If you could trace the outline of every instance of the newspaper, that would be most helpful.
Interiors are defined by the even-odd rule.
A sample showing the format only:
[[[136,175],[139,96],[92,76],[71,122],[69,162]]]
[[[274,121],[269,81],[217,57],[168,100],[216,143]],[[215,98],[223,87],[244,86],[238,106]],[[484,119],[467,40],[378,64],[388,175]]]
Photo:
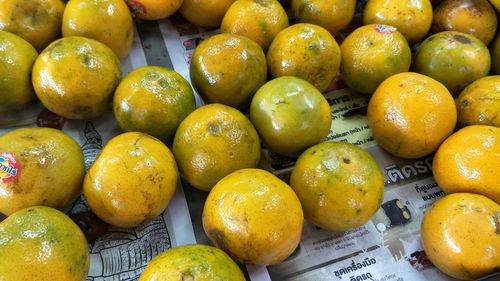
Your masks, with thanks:
[[[360,228],[341,233],[322,230],[305,221],[301,242],[295,252],[283,262],[272,266],[240,265],[248,280],[256,281],[279,280],[366,280],[388,281],[437,280],[454,280],[438,271],[426,257],[421,243],[419,230],[422,216],[432,203],[444,195],[432,177],[431,168],[432,155],[414,160],[404,160],[390,156],[377,145],[367,124],[365,111],[370,97],[358,94],[346,87],[339,76],[325,94],[333,113],[332,124],[327,140],[348,142],[361,146],[371,154],[379,165],[385,180],[385,192],[382,206],[370,221]],[[176,192],[166,211],[155,219],[139,227],[125,229],[112,227],[102,222],[90,212],[82,195],[66,212],[81,226],[88,238],[91,263],[87,281],[137,280],[149,261],[160,253],[174,246],[197,243],[210,244],[201,224],[202,209],[207,193],[193,188],[181,178]],[[156,65],[174,69],[189,81],[189,62],[195,47],[202,40],[219,32],[219,30],[205,30],[189,24],[180,15],[176,14],[170,18],[156,22],[137,22],[133,48],[129,56],[122,60],[123,76],[139,66]],[[0,118],[0,134],[19,127],[49,126],[61,129],[78,141],[83,150],[87,169],[109,139],[121,133],[111,111],[96,119],[83,121],[65,120],[45,110],[39,103],[28,110]],[[295,160],[272,153],[263,146],[263,167],[287,182]],[[203,105],[203,101],[197,96],[197,106]]]

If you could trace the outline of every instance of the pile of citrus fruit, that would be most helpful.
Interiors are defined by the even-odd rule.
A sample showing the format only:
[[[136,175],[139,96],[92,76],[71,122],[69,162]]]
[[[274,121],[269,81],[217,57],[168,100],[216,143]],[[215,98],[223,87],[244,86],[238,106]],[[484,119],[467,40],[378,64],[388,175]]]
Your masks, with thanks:
[[[164,212],[182,176],[193,187],[208,192],[201,223],[213,245],[190,245],[172,248],[153,259],[139,280],[241,280],[245,279],[237,263],[268,265],[279,263],[292,254],[300,242],[304,220],[328,231],[347,231],[366,224],[380,207],[385,193],[382,171],[370,154],[361,148],[348,143],[325,141],[335,122],[324,94],[336,79],[342,79],[349,88],[369,98],[366,117],[376,143],[394,157],[412,159],[433,155],[432,172],[437,183],[447,195],[435,202],[423,217],[421,233],[423,247],[436,268],[453,277],[469,281],[500,269],[500,182],[496,174],[500,165],[500,74],[500,32],[496,32],[500,2],[492,0],[347,0],[124,0],[0,0],[0,113],[8,114],[25,110],[38,101],[50,111],[66,119],[88,120],[112,111],[122,133],[109,140],[87,172],[79,144],[63,131],[49,128],[14,128],[0,137],[0,212],[8,217],[0,223],[0,257],[0,276],[0,280],[85,280],[90,266],[87,242],[78,227],[63,213],[82,192],[92,212],[109,224],[120,227],[140,226]],[[144,66],[122,77],[121,60],[130,55],[137,21],[163,20],[175,14],[200,27],[220,29],[220,33],[198,44],[190,62],[189,81],[175,71],[159,66]],[[261,167],[261,148],[297,160],[290,177],[286,182]],[[196,108],[195,93],[203,99],[205,105]]]

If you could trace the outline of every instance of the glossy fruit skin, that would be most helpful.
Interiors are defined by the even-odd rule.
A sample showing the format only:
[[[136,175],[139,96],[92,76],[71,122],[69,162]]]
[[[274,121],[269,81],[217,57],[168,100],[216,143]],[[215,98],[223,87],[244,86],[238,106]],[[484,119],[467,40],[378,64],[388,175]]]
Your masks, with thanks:
[[[121,65],[118,58],[111,49],[101,42],[88,38],[77,36],[72,36],[59,39],[50,44],[36,59],[32,71],[32,81],[37,96],[43,105],[52,112],[69,119],[91,119],[99,116],[111,108],[113,93],[121,78]]]
[[[346,83],[349,87],[361,93],[371,95],[382,81],[394,74],[409,71],[411,62],[411,51],[407,41],[402,34],[393,27],[379,24],[369,24],[358,28],[348,35],[341,44],[342,61],[341,66],[341,72]]]
[[[500,161],[500,128],[492,126],[482,125],[472,125],[463,128],[448,137],[441,145],[434,156],[432,168],[435,180],[444,192],[449,193],[464,192],[477,193],[486,196],[500,204],[500,186],[498,183],[498,168]]]
[[[206,103],[220,103],[240,109],[244,109],[248,107],[255,92],[266,82],[267,76],[267,64],[265,55],[262,49],[257,43],[246,37],[234,34],[227,33],[225,34],[218,34],[204,40],[197,46],[193,54],[190,65],[190,78],[195,89]]]
[[[184,118],[196,109],[196,103],[193,91],[189,82],[178,73],[173,70],[158,66],[146,66],[135,69],[124,77],[116,89],[113,98],[113,109],[115,117],[121,129],[125,131],[137,131],[146,133],[155,137],[168,144],[172,143],[176,130]]]
[[[326,29],[334,36],[338,34],[350,24],[354,16],[355,12],[356,0],[351,0],[291,0],[291,12],[294,18],[298,22],[316,24]]]
[[[479,39],[487,46],[491,41],[494,38],[497,26],[497,18],[495,10],[487,0],[462,0],[458,1],[450,0],[445,0],[438,5],[434,10],[433,15],[433,22],[430,30],[434,33],[448,30],[461,32],[472,35]]]
[[[474,81],[488,75],[490,71],[491,59],[489,51],[482,41],[470,35],[464,33],[453,31],[444,31],[426,38],[417,49],[414,59],[414,71],[433,78],[446,86],[452,95],[456,96],[468,85]]]
[[[458,118],[458,122],[460,126],[477,125],[488,125],[500,127],[500,116],[499,112],[500,104],[500,75],[491,75],[478,79],[465,88],[456,99]]]
[[[445,87],[435,80],[424,75],[412,72],[406,72],[393,75],[382,82],[370,99],[367,111],[368,124],[372,130],[373,136],[379,145],[392,155],[403,158],[419,158],[434,152],[439,146],[453,131],[456,125],[457,115],[454,99]]]
[[[0,280],[19,281],[31,280],[48,281],[82,281],[86,280],[90,265],[88,246],[85,236],[78,226],[62,212],[46,206],[35,206],[19,210],[0,222],[0,257],[0,276]]]
[[[61,36],[61,26],[63,14],[65,7],[65,3],[61,0],[0,0],[0,29],[14,33],[26,40],[31,44],[40,52],[53,41]]]
[[[315,24],[301,23],[297,23],[280,31],[273,40],[267,52],[267,59],[270,75],[274,78],[282,76],[295,76],[303,79],[311,83],[321,92],[326,90],[336,76],[339,70],[341,58],[340,48],[332,35],[325,29]]]
[[[433,264],[443,272],[455,278],[463,280],[472,280],[497,271],[500,266],[500,206],[485,196],[468,193],[456,193],[448,195],[436,201],[433,205],[425,214],[421,224],[422,244],[427,255]]]
[[[63,210],[69,207],[80,194],[85,170],[83,155],[80,145],[71,137],[62,131],[50,128],[18,128],[0,136],[0,152],[12,154],[19,166],[17,170],[17,176],[8,181],[4,176],[0,180],[0,212],[4,214],[9,215],[21,209],[32,206],[43,205]],[[12,160],[6,160],[12,164]]]
[[[132,227],[140,225],[160,215],[166,208],[176,189],[179,176],[176,163],[173,155],[167,146],[157,139],[144,133],[134,132],[127,132],[114,137],[107,143],[90,168],[85,176],[83,187],[83,193],[90,208],[99,218],[112,225],[120,227]]]
[[[182,281],[188,278],[198,281],[245,281],[246,279],[237,264],[223,251],[213,246],[198,244],[191,244],[171,248],[156,256],[147,266],[141,275],[139,281],[161,281],[165,280],[178,281]]]
[[[36,101],[36,96],[31,81],[31,70],[34,62],[38,55],[38,53],[32,45],[20,37],[10,32],[0,30],[0,113],[7,112],[11,112],[24,109]]]
[[[283,76],[274,79],[268,82],[261,87],[254,96],[250,108],[250,119],[258,131],[260,136],[271,151],[284,155],[297,157],[306,149],[320,142],[326,138],[331,126],[332,120],[330,107],[324,96],[310,83],[302,79],[291,76]]]
[[[172,148],[181,173],[186,180],[194,187],[203,191],[210,191],[218,181],[233,171],[240,169],[257,167],[261,156],[261,149],[259,136],[256,130],[248,118],[238,110],[228,106],[216,103],[202,106],[195,110],[182,121],[175,135]]]
[[[410,44],[413,44],[422,40],[427,34],[431,27],[433,14],[432,6],[429,0],[370,0],[365,6],[363,12],[363,25],[372,24],[383,24],[396,27],[405,37]]]
[[[179,10],[183,17],[187,19],[191,23],[197,26],[208,28],[215,28],[220,26],[222,21],[223,17],[229,8],[236,0],[183,0],[182,4]]]
[[[231,5],[224,16],[220,27],[221,33],[229,33],[241,35],[250,38],[260,45],[265,52],[266,52],[273,39],[280,31],[289,26],[289,22],[287,14],[285,10],[277,0],[238,0]]]
[[[62,34],[64,37],[73,36],[80,36],[94,39],[103,43],[112,49],[119,58],[125,58],[131,49],[134,37],[134,26],[132,16],[126,4],[123,0],[103,0],[99,1],[91,0],[73,0],[68,2],[64,11],[62,22]]]
[[[202,220],[204,230],[211,241],[218,247],[225,251],[235,260],[240,263],[267,265],[277,264],[289,256],[296,248],[300,242],[303,223],[303,211],[297,196],[287,184],[269,172],[261,169],[242,169],[229,174],[217,183],[208,195],[204,206]]]
[[[381,206],[384,190],[384,180],[378,166],[373,157],[361,148],[348,143],[336,142],[324,142],[311,147],[301,154],[293,169],[290,180],[290,185],[295,191],[301,202],[306,220],[321,228],[332,231],[345,231],[362,226],[370,219]]]
[[[164,0],[160,1],[156,0],[125,0],[131,11],[134,15],[143,20],[158,20],[166,18],[170,16],[176,12],[181,7],[183,0]]]

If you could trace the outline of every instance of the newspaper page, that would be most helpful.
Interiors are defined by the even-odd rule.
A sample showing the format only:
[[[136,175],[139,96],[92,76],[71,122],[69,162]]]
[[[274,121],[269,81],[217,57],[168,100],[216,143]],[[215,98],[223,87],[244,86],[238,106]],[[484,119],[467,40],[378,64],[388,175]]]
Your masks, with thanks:
[[[332,109],[332,125],[327,140],[348,142],[361,146],[371,154],[379,165],[385,179],[385,192],[382,206],[368,223],[361,227],[347,232],[337,233],[323,230],[305,221],[301,242],[295,252],[280,264],[270,266],[240,265],[247,278],[252,281],[283,280],[373,280],[381,281],[452,280],[434,267],[426,257],[421,244],[419,230],[422,216],[433,202],[444,195],[432,177],[431,166],[432,156],[414,160],[405,160],[392,157],[378,147],[367,124],[365,111],[370,97],[356,93],[343,85],[342,78],[338,77],[325,95]],[[137,280],[149,261],[158,254],[172,247],[192,243],[210,244],[201,224],[202,210],[207,193],[192,187],[181,178],[175,194],[166,211],[155,219],[139,227],[127,229],[111,227],[100,220],[90,212],[82,196],[66,211],[84,231],[88,239],[91,256],[90,272],[87,281],[100,281]],[[189,81],[189,62],[194,49],[201,40],[218,33],[218,30],[204,30],[187,23],[178,13],[167,19],[156,22],[137,21],[136,35],[133,48],[129,56],[122,61],[124,75],[138,67],[146,65],[157,65],[174,69]],[[96,119],[82,121],[66,120],[47,111],[39,103],[29,110],[0,118],[0,134],[19,127],[47,126],[61,129],[78,141],[83,150],[87,169],[109,139],[122,132],[114,119],[112,111]],[[295,160],[272,153],[263,146],[263,167],[287,182]],[[197,96],[197,105],[201,106],[204,102]]]

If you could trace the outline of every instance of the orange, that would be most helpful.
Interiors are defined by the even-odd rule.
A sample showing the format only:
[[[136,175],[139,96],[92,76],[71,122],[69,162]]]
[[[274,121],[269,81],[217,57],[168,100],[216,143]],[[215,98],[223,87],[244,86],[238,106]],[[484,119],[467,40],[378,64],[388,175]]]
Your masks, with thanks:
[[[86,280],[90,265],[88,246],[86,239],[79,227],[68,217],[60,211],[49,207],[36,206],[20,210],[11,215],[0,223],[0,257],[0,280],[19,281],[33,280],[42,281],[82,281]]]
[[[267,66],[265,54],[260,46],[256,43],[248,38],[239,35],[226,33],[227,34],[218,34],[202,41],[196,48],[192,56],[190,66],[190,78],[194,88],[206,103],[220,103],[240,109],[247,108],[255,92],[266,82],[267,76]]]
[[[295,76],[303,79],[311,83],[321,92],[325,91],[336,76],[339,70],[341,58],[340,48],[331,34],[325,29],[318,25],[305,23],[298,23],[284,29],[276,35],[267,52],[267,59],[270,75],[274,78],[282,76]]]
[[[162,281],[166,280],[173,281],[193,280],[202,281],[222,280],[229,281],[244,281],[246,280],[241,270],[235,262],[223,251],[213,246],[197,244],[191,244],[170,248],[152,259],[146,267],[138,281]]]
[[[256,167],[259,162],[261,153],[260,140],[256,130],[248,118],[239,111],[231,107],[216,103],[199,107],[185,118],[181,123],[175,135],[172,149],[182,174],[189,184],[198,189],[209,192],[219,180],[228,174],[239,169]]]
[[[421,234],[423,247],[430,261],[443,272],[455,278],[463,280],[472,280],[497,271],[500,266],[500,206],[485,196],[467,193],[456,193],[448,195],[436,201],[433,205],[424,215],[421,225]]]
[[[105,44],[113,50],[119,58],[123,58],[127,56],[132,46],[134,35],[134,28],[132,16],[126,4],[123,0],[103,0],[99,1],[91,0],[73,0],[67,3],[62,20],[62,34],[64,37],[73,36],[79,36],[91,38],[99,41]]]
[[[182,120],[197,107],[193,91],[188,81],[175,71],[158,66],[145,66],[135,69],[124,77],[116,89],[113,99],[113,105],[114,115],[121,129],[125,131],[137,131],[146,133],[155,137],[163,141],[169,145],[172,141],[176,130]]]
[[[414,59],[414,71],[433,78],[446,86],[452,95],[456,96],[468,85],[474,81],[487,75],[490,71],[491,59],[489,51],[486,45],[474,36],[459,32],[453,31],[444,31],[426,38],[417,49]]]
[[[229,33],[241,35],[250,38],[260,45],[265,52],[274,38],[280,31],[289,26],[288,17],[285,10],[277,0],[236,0],[229,8],[223,18],[220,29],[222,33]]]
[[[59,39],[50,44],[37,58],[33,66],[32,75],[32,81],[36,94],[43,105],[52,112],[69,119],[90,119],[101,115],[110,109],[114,91],[121,78],[121,65],[119,59],[111,49],[101,42],[88,38],[76,36],[72,36]]]
[[[454,130],[457,118],[455,103],[453,97],[443,85],[432,78],[413,72],[406,72],[393,75],[382,82],[370,99],[367,110],[368,124],[372,130],[373,136],[379,145],[392,155],[403,158],[419,158],[434,152],[438,147]]]
[[[351,0],[291,0],[291,12],[294,18],[298,22],[316,24],[326,29],[334,36],[338,34],[350,24],[354,16],[355,12],[356,0]]]
[[[427,35],[432,23],[433,12],[431,2],[428,0],[369,0],[365,6],[363,12],[363,17],[362,21],[364,25],[377,23],[384,24],[396,27],[398,31],[402,33],[410,44],[413,44],[422,40]]]
[[[367,223],[380,207],[383,199],[384,180],[377,164],[371,155],[362,149],[352,144],[340,142],[324,142],[311,147],[301,154],[294,166],[290,179],[290,185],[296,193],[301,203],[307,220],[323,229],[334,231],[345,231],[359,227]]]
[[[261,87],[254,96],[250,108],[250,119],[258,131],[260,136],[266,145],[272,151],[284,155],[292,157],[297,157],[306,149],[324,140],[328,134],[332,121],[332,115],[329,104],[324,96],[310,83],[300,78],[292,76],[283,76],[275,79],[268,82]]]
[[[132,13],[139,18],[143,20],[158,20],[169,17],[177,11],[181,7],[183,0],[125,0],[126,4],[129,6]]]
[[[43,205],[63,210],[69,207],[80,194],[84,175],[84,162],[83,153],[79,144],[71,137],[60,130],[42,127],[36,128],[17,128],[0,136],[0,189],[0,213],[9,215],[20,209],[32,206]]]
[[[26,40],[31,44],[40,52],[53,41],[61,36],[61,28],[63,13],[65,9],[65,3],[61,0],[0,0],[0,29],[14,33]]]
[[[493,6],[496,11],[496,12],[500,12],[500,0],[489,0],[489,3]]]
[[[17,111],[26,108],[30,105],[35,102],[36,98],[31,81],[31,70],[34,62],[38,55],[38,53],[32,45],[20,37],[12,33],[0,30],[0,113]]]
[[[498,169],[500,162],[500,128],[492,126],[482,125],[472,125],[463,128],[453,134],[444,141],[436,152],[433,160],[432,169],[435,180],[445,193],[468,192],[481,194],[488,197],[500,204],[500,187],[498,179]]]
[[[173,155],[167,146],[157,139],[144,133],[134,132],[127,132],[114,137],[108,141],[86,174],[83,185],[83,193],[91,211],[104,221],[112,225],[122,227],[132,227],[140,225],[158,216],[165,210],[177,187],[178,175],[177,166]]]
[[[342,56],[341,71],[344,80],[349,87],[361,93],[371,95],[382,81],[394,74],[408,71],[411,63],[411,50],[404,36],[395,28],[391,26],[379,24],[369,24],[356,29],[345,38],[340,47]]]
[[[433,22],[431,28],[432,32],[435,33],[448,30],[457,31],[472,35],[476,37],[486,45],[488,45],[494,37],[497,26],[497,19],[496,12],[489,2],[486,0],[463,0],[459,1],[451,0],[445,0],[438,5],[434,10],[433,15]]]
[[[214,28],[219,27],[226,12],[229,8],[236,0],[183,0],[182,4],[179,10],[183,17],[193,24],[197,26],[208,28]]]
[[[458,122],[460,126],[477,125],[488,125],[500,127],[500,116],[499,112],[500,106],[500,75],[493,75],[481,78],[473,82],[462,91],[456,99],[458,118]]]
[[[232,258],[241,263],[268,265],[277,264],[289,256],[296,248],[300,242],[303,224],[303,211],[299,200],[293,190],[284,182],[269,172],[261,169],[241,169],[230,174],[219,181],[210,192],[205,202],[202,218],[203,227],[208,237],[215,245],[228,253]]]

